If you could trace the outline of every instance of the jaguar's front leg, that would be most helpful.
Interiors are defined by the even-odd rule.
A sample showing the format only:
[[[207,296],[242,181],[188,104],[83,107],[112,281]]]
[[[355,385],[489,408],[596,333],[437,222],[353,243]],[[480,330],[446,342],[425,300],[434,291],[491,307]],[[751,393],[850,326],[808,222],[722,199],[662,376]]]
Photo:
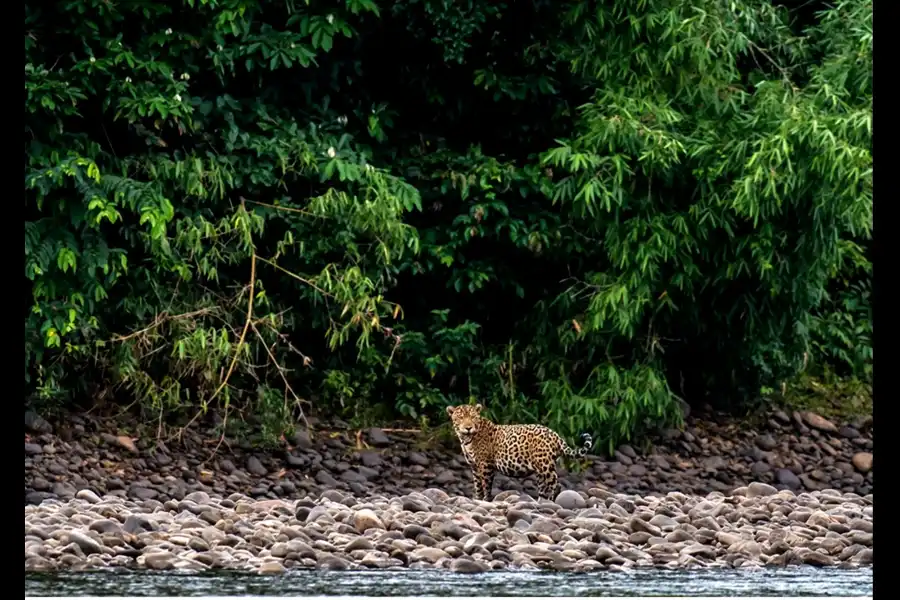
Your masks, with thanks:
[[[495,473],[494,469],[489,469],[484,477],[485,483],[483,494],[483,500],[489,502],[493,501],[493,496],[492,492]]]
[[[486,464],[476,466],[475,470],[476,490],[476,497],[480,497],[484,501],[492,501],[492,488],[495,471],[493,467]]]
[[[483,472],[478,466],[477,464],[470,463],[473,480],[473,493],[472,495],[473,499],[477,499],[481,497],[483,488],[483,482],[482,478]]]

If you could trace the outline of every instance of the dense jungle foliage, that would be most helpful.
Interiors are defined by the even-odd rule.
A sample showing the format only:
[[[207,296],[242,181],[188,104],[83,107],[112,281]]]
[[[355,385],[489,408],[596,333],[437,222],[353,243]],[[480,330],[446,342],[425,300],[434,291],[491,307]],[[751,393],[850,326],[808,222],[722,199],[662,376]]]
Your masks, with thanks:
[[[312,413],[362,421],[403,417],[440,423],[446,403],[479,399],[497,419],[543,422],[570,436],[588,429],[607,447],[680,420],[680,402],[745,404],[799,372],[824,368],[857,378],[871,377],[872,81],[872,5],[870,1],[658,0],[344,0],[204,0],[162,1],[59,0],[25,6],[25,340],[27,403],[49,407],[84,401],[135,407],[155,422],[179,426],[215,418],[225,431],[274,438]]]

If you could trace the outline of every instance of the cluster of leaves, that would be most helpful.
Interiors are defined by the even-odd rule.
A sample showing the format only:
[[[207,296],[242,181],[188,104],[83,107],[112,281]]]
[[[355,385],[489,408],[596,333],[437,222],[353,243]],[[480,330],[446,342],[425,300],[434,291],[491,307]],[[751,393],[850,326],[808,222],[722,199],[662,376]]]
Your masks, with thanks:
[[[497,419],[543,421],[570,435],[589,430],[611,448],[622,440],[679,420],[678,395],[690,402],[749,398],[815,359],[871,375],[870,263],[865,255],[871,231],[872,5],[862,0],[794,9],[760,0],[721,2],[538,0],[519,2],[425,0],[263,3],[250,0],[114,3],[98,0],[60,0],[45,8],[26,6],[26,276],[30,309],[26,319],[26,381],[41,400],[113,399],[183,423],[211,410],[277,434],[311,407],[321,412],[423,418],[442,414],[443,405],[477,397]]]

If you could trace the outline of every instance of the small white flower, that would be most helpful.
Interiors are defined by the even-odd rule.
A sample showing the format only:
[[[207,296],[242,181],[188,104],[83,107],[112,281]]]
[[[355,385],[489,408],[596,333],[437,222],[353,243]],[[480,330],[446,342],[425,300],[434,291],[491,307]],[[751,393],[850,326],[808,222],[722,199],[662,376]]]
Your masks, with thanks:
[[[89,57],[91,58],[89,59],[91,63],[95,63],[96,61],[95,57],[91,56],[93,57]]]
[[[294,49],[295,47],[295,43],[292,42],[290,45],[290,48]]]
[[[171,35],[173,31],[172,30],[171,28],[167,28],[165,32],[166,35]]]
[[[132,81],[133,80],[129,77],[126,77],[125,80],[126,83],[131,83]]]
[[[188,73],[184,73],[181,75],[181,79],[184,80],[188,80],[190,79],[190,75]]]
[[[330,158],[334,158],[336,156],[336,152],[334,148],[333,147],[329,147],[327,154]]]
[[[327,22],[330,24],[332,24],[334,20],[334,16],[332,14],[328,14],[326,17]]]
[[[370,164],[366,164],[365,167],[365,168],[367,172],[371,172],[374,171],[374,167]]]
[[[220,51],[224,50],[223,49],[223,46],[220,44],[217,45],[217,50]]]
[[[176,102],[181,102],[182,100],[182,96],[181,98],[180,94],[176,94],[174,97],[174,98]]]
[[[342,115],[338,117],[338,123],[342,125],[346,125],[348,121],[348,118],[344,115]]]

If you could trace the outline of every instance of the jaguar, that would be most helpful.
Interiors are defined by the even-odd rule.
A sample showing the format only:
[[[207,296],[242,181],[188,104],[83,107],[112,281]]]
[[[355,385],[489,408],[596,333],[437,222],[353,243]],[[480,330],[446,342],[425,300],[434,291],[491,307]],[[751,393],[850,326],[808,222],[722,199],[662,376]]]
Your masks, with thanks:
[[[555,500],[561,490],[556,469],[556,461],[560,456],[580,457],[585,456],[594,443],[589,433],[582,433],[582,447],[572,448],[553,430],[543,425],[535,424],[497,424],[482,416],[483,406],[479,404],[467,405],[450,406],[446,409],[474,478],[475,496],[490,502],[494,477],[497,472],[509,477],[522,477],[533,474],[537,480],[540,498]]]

